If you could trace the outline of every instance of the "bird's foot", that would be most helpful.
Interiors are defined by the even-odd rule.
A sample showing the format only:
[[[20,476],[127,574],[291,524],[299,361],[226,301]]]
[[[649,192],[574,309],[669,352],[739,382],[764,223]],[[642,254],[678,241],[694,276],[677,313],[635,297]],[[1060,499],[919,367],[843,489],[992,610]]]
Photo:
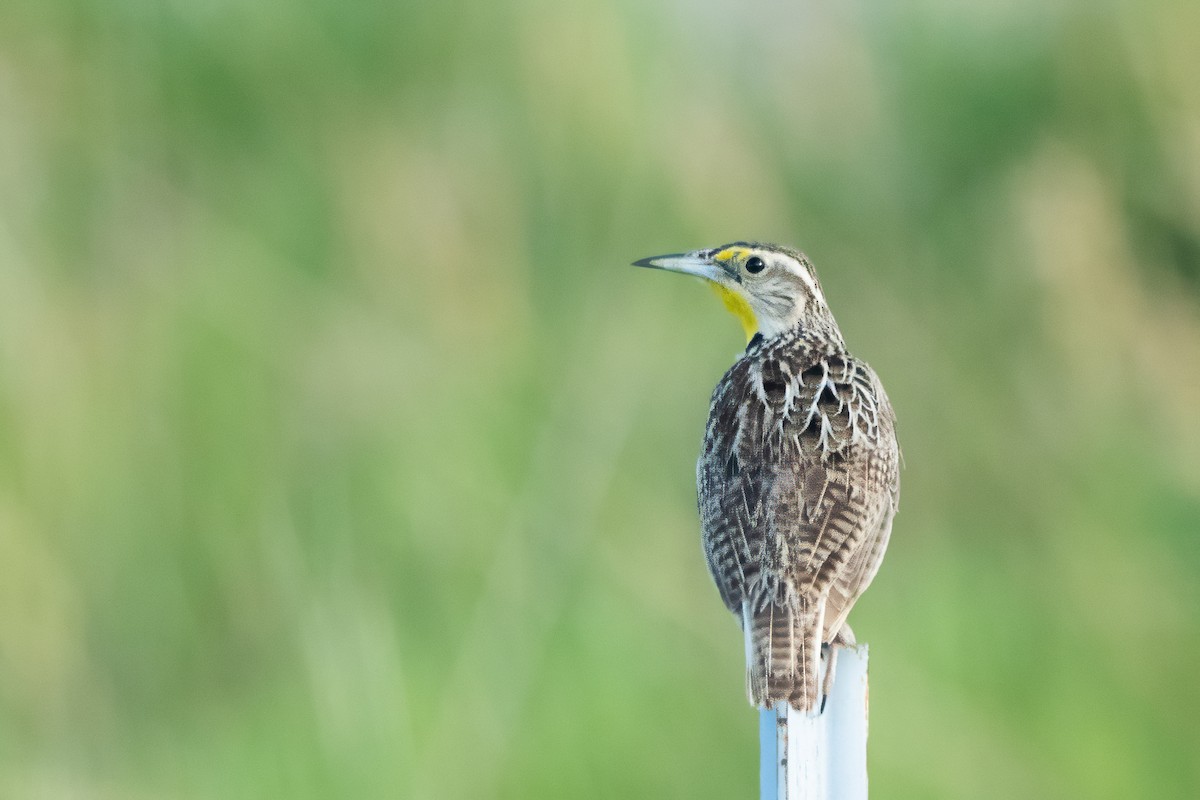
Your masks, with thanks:
[[[822,693],[820,707],[820,713],[824,712],[827,701],[832,689],[836,668],[838,650],[844,647],[852,647],[856,645],[856,640],[852,631],[848,625],[844,624],[831,642],[822,643],[822,652],[826,657],[826,667],[822,682]]]

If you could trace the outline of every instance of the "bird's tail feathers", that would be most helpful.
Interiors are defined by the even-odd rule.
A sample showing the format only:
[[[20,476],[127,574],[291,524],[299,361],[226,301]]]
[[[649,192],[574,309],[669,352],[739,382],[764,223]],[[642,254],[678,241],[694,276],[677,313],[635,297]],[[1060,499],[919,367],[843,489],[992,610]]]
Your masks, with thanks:
[[[756,611],[748,603],[743,605],[743,626],[746,648],[747,670],[747,688],[751,704],[763,709],[783,700],[801,712],[817,713],[821,688],[820,662],[824,607],[824,600],[799,599],[785,604],[770,602]]]

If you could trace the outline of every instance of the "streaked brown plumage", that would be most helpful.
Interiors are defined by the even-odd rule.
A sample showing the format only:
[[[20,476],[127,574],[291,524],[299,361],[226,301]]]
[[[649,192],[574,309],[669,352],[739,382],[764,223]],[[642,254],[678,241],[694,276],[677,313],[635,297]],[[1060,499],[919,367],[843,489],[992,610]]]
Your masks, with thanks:
[[[707,562],[724,603],[741,620],[745,636],[748,694],[753,705],[768,706],[784,700],[803,712],[819,708],[819,662],[822,645],[854,643],[845,618],[880,566],[898,500],[898,453],[892,408],[873,370],[849,354],[808,259],[797,251],[774,245],[736,243],[719,248],[637,262],[702,276],[717,286],[733,312],[745,321],[751,344],[714,389],[697,475],[699,507]]]

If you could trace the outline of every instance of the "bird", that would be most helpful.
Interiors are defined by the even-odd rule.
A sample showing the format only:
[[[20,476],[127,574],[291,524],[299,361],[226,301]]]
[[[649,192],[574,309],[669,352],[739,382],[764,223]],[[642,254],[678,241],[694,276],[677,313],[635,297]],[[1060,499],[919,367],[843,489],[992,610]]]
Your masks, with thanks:
[[[747,347],[714,388],[697,468],[697,494],[703,546],[708,568],[726,607],[736,615],[744,634],[748,698],[758,708],[791,707],[812,717],[821,713],[833,681],[838,648],[857,643],[846,618],[880,567],[898,507],[900,455],[892,406],[874,370],[849,353],[809,258],[788,246],[740,241],[713,248],[644,258],[633,265],[695,276],[708,283],[743,326]],[[822,680],[820,669],[823,652],[826,666]]]

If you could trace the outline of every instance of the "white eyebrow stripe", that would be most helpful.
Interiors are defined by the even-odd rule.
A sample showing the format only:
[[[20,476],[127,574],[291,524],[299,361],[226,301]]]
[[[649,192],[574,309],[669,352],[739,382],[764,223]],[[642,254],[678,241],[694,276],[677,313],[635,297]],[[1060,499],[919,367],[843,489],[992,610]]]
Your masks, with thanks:
[[[812,295],[823,305],[827,305],[822,293],[816,283],[807,267],[802,262],[796,261],[799,265],[799,276],[805,284]]]

